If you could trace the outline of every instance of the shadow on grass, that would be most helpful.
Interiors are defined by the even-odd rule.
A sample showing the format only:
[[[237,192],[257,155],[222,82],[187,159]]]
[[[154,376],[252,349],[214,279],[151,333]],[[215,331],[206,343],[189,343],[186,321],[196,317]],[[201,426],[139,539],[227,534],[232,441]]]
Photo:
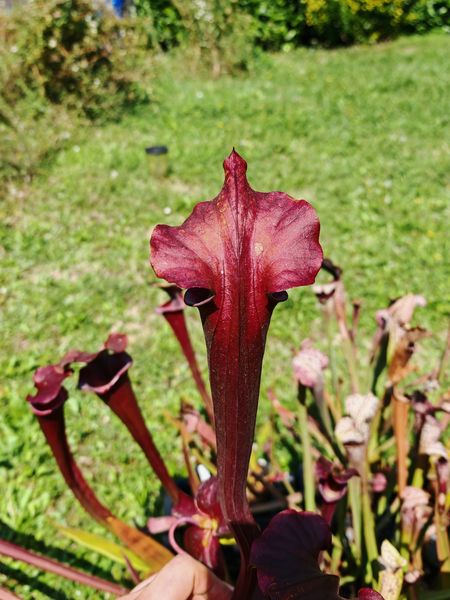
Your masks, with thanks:
[[[24,585],[28,586],[33,590],[38,591],[46,595],[53,600],[70,600],[70,598],[64,593],[55,589],[47,584],[40,581],[38,577],[30,576],[19,569],[10,567],[0,562],[0,573],[7,577],[7,588],[14,593],[16,592],[15,587],[11,585],[9,580],[12,580],[20,585]]]
[[[86,560],[64,549],[49,545],[42,541],[37,539],[33,535],[16,531],[0,520],[0,539],[19,545],[26,549],[85,572],[122,585],[129,588],[129,581],[123,578],[119,581],[115,581],[112,577],[110,572],[97,566]],[[25,585],[30,585],[37,590],[49,595],[53,600],[65,600],[67,597],[64,593],[56,591],[44,583],[40,582],[34,577],[30,577],[18,569],[14,569],[0,562],[0,572],[5,574],[8,578],[10,577]]]

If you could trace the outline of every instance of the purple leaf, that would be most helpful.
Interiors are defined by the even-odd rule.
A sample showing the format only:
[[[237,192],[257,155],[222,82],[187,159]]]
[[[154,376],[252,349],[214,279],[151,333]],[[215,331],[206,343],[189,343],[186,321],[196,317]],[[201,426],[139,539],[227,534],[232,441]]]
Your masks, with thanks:
[[[258,583],[262,592],[270,596],[274,592],[321,576],[326,580],[326,576],[322,574],[318,564],[319,553],[330,548],[331,544],[331,533],[327,523],[321,516],[310,512],[299,512],[295,510],[289,509],[279,513],[271,520],[269,525],[258,539],[253,542],[251,554],[251,564],[256,567],[258,575]],[[327,596],[319,596],[325,600]]]
[[[258,535],[258,529],[250,513],[245,492],[248,467],[254,431],[265,342],[272,312],[277,303],[287,299],[285,289],[313,283],[322,261],[322,251],[318,241],[319,221],[313,208],[305,201],[297,201],[281,192],[265,193],[255,192],[248,183],[246,176],[246,163],[234,150],[224,163],[225,181],[222,190],[214,200],[198,204],[188,219],[180,227],[156,226],[151,237],[151,262],[157,275],[182,288],[187,288],[185,303],[199,308],[206,340],[217,437],[217,454],[220,501],[225,518],[229,523],[240,546],[242,560],[241,571],[234,597],[249,599],[253,585],[248,563],[251,543]]]
[[[324,574],[319,568],[319,558],[321,551],[330,549],[332,537],[328,524],[322,517],[314,513],[285,510],[273,517],[269,525],[259,538],[253,542],[251,553],[251,564],[256,567],[259,587],[265,597],[274,600],[345,600],[338,594],[339,580],[337,576]],[[359,592],[358,600],[384,600],[381,596],[372,590],[365,588]]]

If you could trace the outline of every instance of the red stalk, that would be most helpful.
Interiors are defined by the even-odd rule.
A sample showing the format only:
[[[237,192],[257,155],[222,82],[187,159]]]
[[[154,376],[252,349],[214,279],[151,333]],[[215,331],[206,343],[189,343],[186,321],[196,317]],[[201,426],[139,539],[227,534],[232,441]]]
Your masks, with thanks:
[[[182,297],[181,290],[175,286],[166,286],[162,288],[170,295],[170,300],[155,310],[157,313],[162,314],[170,326],[179,343],[190,368],[192,375],[204,404],[207,414],[212,424],[214,421],[214,415],[211,397],[207,390],[198,365],[195,353],[190,338],[185,319],[184,312],[185,305]]]
[[[157,275],[182,288],[189,288],[185,296],[186,304],[199,307],[206,341],[217,437],[217,458],[220,502],[223,514],[240,546],[241,554],[241,571],[233,597],[248,600],[256,585],[249,561],[251,544],[259,536],[259,530],[251,515],[245,493],[248,467],[253,439],[265,342],[272,312],[277,303],[287,299],[286,288],[312,284],[321,265],[322,253],[318,240],[319,224],[315,211],[306,201],[297,201],[282,193],[257,193],[249,186],[246,176],[246,163],[234,150],[224,163],[225,182],[221,192],[213,201],[198,204],[189,218],[180,227],[156,226],[151,239],[152,264]]]
[[[46,557],[41,556],[12,543],[0,540],[0,554],[26,563],[45,571],[61,576],[65,578],[101,591],[119,596],[126,594],[128,590],[118,585],[95,576],[84,573]],[[0,598],[9,599],[7,598],[18,598],[11,594],[2,596],[4,590],[0,590]]]
[[[69,447],[66,434],[64,415],[64,403],[68,396],[66,389],[62,386],[62,382],[69,373],[60,365],[51,365],[37,370],[34,377],[37,392],[35,396],[27,396],[33,411],[37,417],[41,428],[52,451],[62,474],[67,484],[85,510],[94,518],[114,532],[128,547],[157,568],[162,566],[172,558],[171,553],[158,542],[116,518],[109,509],[100,503],[78,467]]]
[[[98,397],[102,399],[124,424],[134,439],[143,451],[149,463],[175,505],[180,502],[182,493],[170,475],[146,425],[131,384],[128,374],[128,370],[132,364],[132,359],[125,351],[127,340],[124,334],[111,334],[105,344],[103,350],[96,354],[88,355],[80,353],[80,361],[88,363],[80,370],[78,388],[96,393]],[[79,358],[73,353],[73,360],[75,361]],[[189,500],[183,494],[183,500]]]
[[[83,507],[94,519],[106,524],[108,517],[112,516],[111,512],[99,502],[92,490],[82,475],[74,459],[69,447],[66,435],[64,412],[64,404],[68,396],[66,389],[62,385],[62,381],[67,375],[59,366],[52,365],[37,370],[34,376],[35,384],[38,390],[34,397],[30,396],[27,397],[35,414],[46,439],[53,453],[62,474],[67,484]]]
[[[172,477],[171,477],[147,427],[144,420],[129,379],[125,374],[118,383],[108,392],[104,394],[98,394],[99,396],[119,418],[127,428],[134,439],[142,449],[149,463],[175,505],[179,502],[181,493]]]
[[[113,515],[106,507],[99,502],[92,490],[84,478],[75,461],[68,445],[65,429],[65,421],[64,417],[63,406],[62,406],[50,415],[42,417],[38,416],[39,424],[54,455],[61,472],[67,484],[85,510],[95,519],[105,524],[107,524],[107,519]]]

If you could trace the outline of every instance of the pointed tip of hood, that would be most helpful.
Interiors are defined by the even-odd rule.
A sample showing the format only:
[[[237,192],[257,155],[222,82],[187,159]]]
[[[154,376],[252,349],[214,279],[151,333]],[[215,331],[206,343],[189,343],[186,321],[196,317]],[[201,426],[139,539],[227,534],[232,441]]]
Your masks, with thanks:
[[[240,174],[245,175],[247,168],[247,163],[241,155],[233,148],[233,149],[229,156],[225,160],[223,164],[226,176],[231,175],[238,175]]]

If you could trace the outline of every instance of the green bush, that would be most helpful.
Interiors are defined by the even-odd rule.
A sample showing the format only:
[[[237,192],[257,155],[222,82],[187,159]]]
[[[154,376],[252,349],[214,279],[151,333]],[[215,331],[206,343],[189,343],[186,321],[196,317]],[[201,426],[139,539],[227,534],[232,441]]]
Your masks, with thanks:
[[[388,39],[403,33],[424,32],[434,28],[449,27],[450,9],[450,0],[300,0],[296,2],[289,0],[235,0],[231,2],[219,0],[136,0],[136,11],[151,17],[155,43],[166,49],[187,41],[196,43],[191,25],[192,19],[186,19],[186,14],[201,15],[206,6],[210,13],[216,15],[226,6],[231,13],[248,16],[252,24],[248,31],[250,37],[261,48],[270,50],[287,49],[300,45],[316,43],[329,46]],[[220,20],[215,17],[208,22],[220,33]]]
[[[123,21],[118,21],[105,7],[101,10],[88,0],[32,0],[26,8],[2,19],[0,23],[2,42],[2,57],[9,67],[3,70],[2,84],[4,100],[11,102],[24,96],[24,91],[34,90],[51,103],[62,104],[91,118],[115,117],[126,106],[143,100],[145,95],[137,83],[133,68],[137,54],[142,48],[137,31]]]
[[[147,17],[147,25],[151,45],[162,50],[167,50],[178,46],[182,48],[186,65],[191,65],[196,71],[200,67],[207,68],[214,76],[248,69],[254,55],[257,29],[257,22],[251,14],[240,7],[238,0],[136,0],[135,7],[137,14]]]
[[[435,28],[445,28],[448,32],[450,28],[450,4],[449,0],[438,1],[428,0],[417,0],[411,4],[410,8],[405,17],[405,27],[407,31],[422,33]]]
[[[240,7],[254,17],[257,23],[257,30],[256,39],[258,44],[265,50],[272,50],[285,49],[305,43],[305,33],[306,23],[305,8],[302,2],[293,2],[290,0],[239,0]]]
[[[79,122],[61,106],[36,102],[36,97],[28,96],[17,102],[14,108],[4,102],[0,102],[0,134],[2,141],[0,168],[0,189],[12,179],[18,176],[28,179],[34,174],[37,166],[65,145]]]
[[[118,118],[124,109],[147,99],[147,93],[137,79],[147,77],[148,51],[145,44],[146,39],[140,23],[130,20],[117,20],[105,5],[101,8],[88,0],[31,0],[26,7],[0,16],[0,134],[4,140],[0,163],[0,185],[16,174],[31,176],[39,163],[62,145],[70,137],[71,131],[88,120],[106,120]]]
[[[402,33],[424,32],[435,27],[444,27],[450,15],[450,2],[446,0],[440,2],[421,0],[302,0],[305,10],[307,35],[325,45],[330,45],[348,44],[357,42],[376,41],[392,38]]]

